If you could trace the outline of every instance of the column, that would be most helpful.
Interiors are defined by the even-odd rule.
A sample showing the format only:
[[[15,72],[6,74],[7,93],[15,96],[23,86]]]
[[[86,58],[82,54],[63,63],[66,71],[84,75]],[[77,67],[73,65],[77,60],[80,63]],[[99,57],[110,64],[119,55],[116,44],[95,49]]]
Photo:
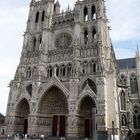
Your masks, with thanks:
[[[96,108],[93,108],[92,111],[92,140],[96,140]]]

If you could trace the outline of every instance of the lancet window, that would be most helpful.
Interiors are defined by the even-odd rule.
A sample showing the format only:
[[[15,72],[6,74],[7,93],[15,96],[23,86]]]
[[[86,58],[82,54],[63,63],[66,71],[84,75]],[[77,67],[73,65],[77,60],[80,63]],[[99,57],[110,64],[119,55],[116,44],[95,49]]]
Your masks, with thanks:
[[[88,43],[88,35],[89,37],[88,32],[86,29],[84,32],[84,42],[86,46]]]
[[[64,65],[62,65],[61,68],[61,76],[65,76],[66,74],[66,69]]]
[[[96,62],[92,60],[90,65],[91,67],[90,66],[91,72],[91,73],[95,73],[96,71]]]
[[[140,107],[139,109],[136,105],[134,108],[133,122],[134,128],[135,129],[140,129]]]
[[[126,110],[126,99],[125,92],[123,91],[121,91],[120,96],[121,106],[121,110]]]
[[[91,12],[91,16],[92,20],[95,20],[96,18],[96,10],[95,6],[92,6]]]
[[[26,89],[31,97],[32,95],[32,84],[31,84],[27,86]]]
[[[71,76],[72,69],[72,65],[70,64],[68,64],[67,69],[67,76]]]
[[[53,76],[53,68],[50,66],[49,65],[48,72],[48,76],[49,78]]]
[[[125,114],[123,114],[121,118],[121,122],[122,126],[127,126],[127,118]]]
[[[84,9],[84,21],[88,21],[88,8],[86,6]]]
[[[93,29],[92,34],[92,38],[93,42],[96,42],[96,37],[97,39],[96,33],[96,29]]]
[[[40,36],[39,41],[39,50],[41,50],[42,46],[42,36]]]
[[[36,42],[37,42],[35,38],[33,40],[33,52],[37,51],[36,50]]]
[[[86,60],[83,64],[83,74],[89,73],[88,72],[88,64]]]
[[[60,67],[56,66],[56,75],[58,78],[59,74],[59,68]]]
[[[26,78],[31,78],[31,73],[32,75],[31,71],[31,68],[29,66],[26,73]]]
[[[43,11],[42,14],[41,21],[43,22],[45,18],[45,11]]]
[[[36,78],[37,76],[37,69],[38,68],[34,67],[32,72],[33,78]]]
[[[36,15],[35,19],[35,23],[38,23],[39,19],[39,12],[37,12]]]
[[[133,74],[135,73],[131,74],[130,79],[130,84],[131,90],[131,94],[137,94],[138,92],[138,87],[137,78],[135,74]]]

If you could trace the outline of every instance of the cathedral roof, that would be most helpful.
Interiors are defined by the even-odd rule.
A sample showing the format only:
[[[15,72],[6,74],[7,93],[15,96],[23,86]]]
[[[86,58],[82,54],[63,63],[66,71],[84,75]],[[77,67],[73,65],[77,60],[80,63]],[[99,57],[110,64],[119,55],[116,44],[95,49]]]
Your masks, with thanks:
[[[5,116],[0,113],[0,117],[5,117]]]
[[[129,58],[125,59],[119,59],[117,60],[117,64],[120,70],[121,69],[128,69],[126,68],[131,69],[136,68],[136,59],[134,58]]]

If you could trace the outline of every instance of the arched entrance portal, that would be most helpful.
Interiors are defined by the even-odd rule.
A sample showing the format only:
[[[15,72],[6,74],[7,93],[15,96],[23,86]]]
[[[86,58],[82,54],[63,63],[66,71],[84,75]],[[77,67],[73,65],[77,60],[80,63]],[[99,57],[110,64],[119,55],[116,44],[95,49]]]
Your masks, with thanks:
[[[42,98],[40,103],[39,106],[39,114],[45,116],[46,124],[43,124],[45,128],[46,129],[44,133],[45,133],[49,136],[58,137],[65,137],[66,133],[66,128],[68,109],[68,105],[66,97],[62,91],[58,88],[56,87],[52,87],[46,92]]]
[[[87,96],[85,96],[81,101],[79,105],[79,111],[78,109],[79,119],[79,125],[78,123],[79,133],[80,137],[90,138],[95,136],[92,136],[96,134],[93,134],[93,129],[97,129],[95,127],[96,124],[93,123],[95,123],[96,111],[96,107],[95,103],[92,99],[91,97]]]
[[[15,128],[16,132],[23,134],[27,134],[28,128],[28,116],[30,113],[30,109],[28,101],[26,99],[22,99],[24,100],[21,100],[18,104],[16,108],[16,112],[14,113],[16,113],[15,124]]]

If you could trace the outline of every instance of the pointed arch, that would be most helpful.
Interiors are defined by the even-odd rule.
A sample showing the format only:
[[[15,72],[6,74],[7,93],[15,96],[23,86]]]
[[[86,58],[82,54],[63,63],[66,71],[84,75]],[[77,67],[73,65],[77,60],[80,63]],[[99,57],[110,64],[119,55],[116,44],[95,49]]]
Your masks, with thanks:
[[[130,82],[131,94],[137,94],[138,92],[138,85],[137,78],[136,74],[132,73],[130,76]]]
[[[96,31],[95,27],[92,31],[92,41],[95,42],[96,42],[97,38]]]
[[[95,129],[96,126],[91,127],[92,125],[92,121],[95,122],[96,116],[96,104],[94,98],[93,99],[90,95],[86,94],[88,95],[85,95],[78,100],[77,107],[77,111],[79,122],[78,126],[79,136],[82,137],[86,137],[90,138],[92,136],[92,132],[96,130]],[[94,115],[93,113],[94,110]]]
[[[30,113],[30,105],[27,99],[25,97],[21,99],[20,99],[16,105],[15,114],[22,116],[26,116],[27,117]]]
[[[16,104],[15,113],[14,128],[16,133],[28,134],[26,133],[28,133],[28,120],[30,112],[30,105],[27,99],[25,98],[20,99],[22,100],[18,100],[20,101]]]
[[[96,8],[94,4],[91,9],[91,19],[94,20],[96,19]]]
[[[40,99],[38,106],[38,112],[41,113],[53,114],[57,114],[61,113],[63,114],[68,113],[68,103],[66,95],[65,95],[61,89],[57,86],[54,85],[52,86],[48,89],[44,93]]]
[[[88,30],[85,29],[84,32],[84,41],[85,45],[87,45],[89,40],[89,37]]]
[[[97,88],[95,83],[89,78],[87,79],[86,79],[84,83],[82,85],[82,91],[84,89],[87,84],[88,84],[88,85],[96,95],[97,93]]]
[[[26,89],[30,96],[32,96],[32,84],[29,84],[26,88]]]
[[[39,90],[40,97],[38,98],[42,99],[41,98],[45,92],[49,90],[50,88],[55,87],[59,88],[61,91],[62,89],[62,91],[65,95],[67,98],[68,99],[70,92],[69,91],[61,82],[57,77],[52,77],[54,78],[50,79],[49,83],[46,83],[41,86]]]
[[[32,51],[35,52],[36,51],[36,47],[37,41],[35,37],[33,40],[33,44]]]
[[[35,18],[35,23],[38,23],[39,19],[39,11],[37,11]]]
[[[140,129],[140,109],[136,104],[133,109],[133,123],[134,129]]]
[[[43,11],[42,14],[41,21],[43,22],[45,18],[45,11]]]
[[[120,98],[121,106],[121,110],[126,110],[126,96],[124,91],[122,90],[120,93]]]
[[[88,21],[88,8],[86,6],[84,9],[84,21]]]
[[[125,114],[122,114],[121,119],[121,125],[123,126],[127,126],[127,118]]]

